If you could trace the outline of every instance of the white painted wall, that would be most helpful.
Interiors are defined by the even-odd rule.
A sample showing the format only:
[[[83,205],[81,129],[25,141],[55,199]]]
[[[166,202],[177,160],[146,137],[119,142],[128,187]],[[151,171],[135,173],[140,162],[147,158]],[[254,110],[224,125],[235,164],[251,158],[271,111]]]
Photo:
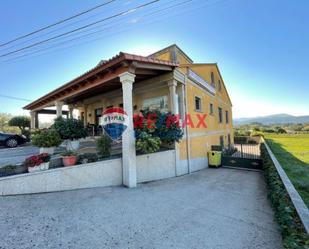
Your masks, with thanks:
[[[115,159],[86,164],[78,165],[69,167],[65,167],[32,173],[23,174],[0,178],[0,195],[13,195],[51,192],[69,190],[88,188],[123,185],[122,170],[122,161],[120,157],[119,159]],[[137,182],[139,183],[164,179],[176,176],[176,150],[169,150],[167,151],[159,152],[150,154],[137,156]]]
[[[160,152],[144,155],[137,156],[137,182],[139,183],[157,180],[168,178],[176,176],[176,169],[175,150],[170,150],[166,151]]]
[[[9,195],[24,194],[48,192],[68,190],[77,189],[97,187],[113,186],[122,184],[122,163],[121,158],[117,159],[102,161],[86,164],[54,169],[34,173],[24,174],[0,178],[0,195]]]
[[[206,157],[202,157],[200,158],[196,158],[192,159],[191,157],[190,162],[190,166],[191,172],[199,171],[200,170],[204,169],[208,167],[208,158]]]

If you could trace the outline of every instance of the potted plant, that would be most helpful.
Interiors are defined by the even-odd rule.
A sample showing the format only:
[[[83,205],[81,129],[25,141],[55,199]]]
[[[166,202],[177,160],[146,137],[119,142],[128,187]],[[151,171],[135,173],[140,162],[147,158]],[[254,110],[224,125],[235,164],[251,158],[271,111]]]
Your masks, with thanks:
[[[49,154],[47,153],[42,153],[38,155],[39,159],[41,159],[42,163],[40,165],[40,170],[47,170],[49,169],[50,159],[51,158]]]
[[[55,129],[45,129],[43,130],[39,130],[34,132],[32,136],[32,144],[40,148],[40,151],[41,155],[43,153],[54,154],[54,149],[60,145],[62,141],[60,136]]]
[[[78,150],[79,148],[79,139],[84,138],[87,136],[87,131],[84,126],[83,122],[80,120],[71,118],[67,119],[62,119],[64,118],[60,117],[56,119],[55,118],[54,126],[53,124],[54,129],[58,132],[61,138],[67,141],[67,150],[69,151],[74,150]]]
[[[77,160],[77,153],[73,151],[67,151],[61,154],[62,156],[62,160],[63,164],[65,167],[70,166],[72,166],[76,164]]]
[[[50,155],[46,153],[42,153],[42,154],[30,156],[31,157],[26,158],[24,165],[28,168],[28,172],[30,173],[49,169]]]

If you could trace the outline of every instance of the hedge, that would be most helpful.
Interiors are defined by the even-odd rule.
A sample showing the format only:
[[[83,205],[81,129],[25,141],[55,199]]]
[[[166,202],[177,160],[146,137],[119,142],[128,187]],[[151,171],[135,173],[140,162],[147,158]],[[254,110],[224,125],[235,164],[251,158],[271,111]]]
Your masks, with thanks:
[[[284,247],[288,249],[309,249],[309,236],[306,232],[299,218],[296,210],[286,190],[268,153],[264,144],[261,144],[261,155],[263,162],[264,173],[268,187],[269,192],[268,195],[272,204],[275,214],[276,219],[281,229],[282,238]]]

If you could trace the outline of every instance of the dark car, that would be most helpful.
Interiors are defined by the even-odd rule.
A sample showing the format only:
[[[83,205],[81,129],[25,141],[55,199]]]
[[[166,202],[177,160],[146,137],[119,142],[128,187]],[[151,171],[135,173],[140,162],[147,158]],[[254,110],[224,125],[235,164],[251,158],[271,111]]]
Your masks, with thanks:
[[[0,145],[12,148],[25,143],[27,142],[27,140],[26,136],[22,135],[6,133],[0,132]]]

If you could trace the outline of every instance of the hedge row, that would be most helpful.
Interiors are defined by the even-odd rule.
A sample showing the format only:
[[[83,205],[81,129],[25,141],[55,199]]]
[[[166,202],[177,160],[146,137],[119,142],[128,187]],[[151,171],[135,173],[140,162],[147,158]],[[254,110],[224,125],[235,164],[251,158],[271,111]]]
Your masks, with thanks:
[[[271,201],[275,214],[276,219],[280,226],[283,240],[283,244],[285,248],[290,249],[309,249],[309,236],[305,231],[303,226],[284,186],[270,157],[268,153],[264,144],[261,144],[261,156],[263,160],[264,174],[268,185],[269,193],[269,197]]]

